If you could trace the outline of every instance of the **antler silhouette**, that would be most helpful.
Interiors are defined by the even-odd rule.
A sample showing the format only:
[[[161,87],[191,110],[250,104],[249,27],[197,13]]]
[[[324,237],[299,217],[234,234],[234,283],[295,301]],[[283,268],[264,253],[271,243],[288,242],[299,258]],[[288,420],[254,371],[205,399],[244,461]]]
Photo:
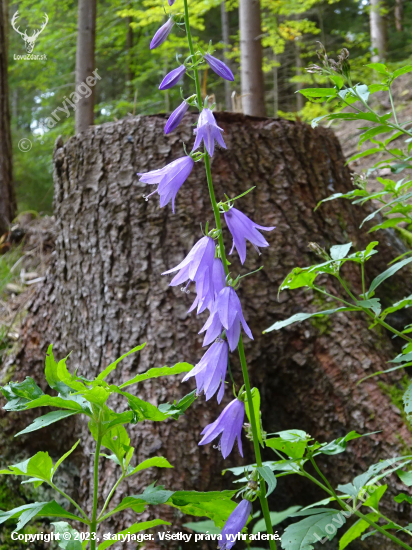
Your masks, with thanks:
[[[47,24],[49,19],[46,13],[44,15],[45,20],[39,30],[34,30],[31,36],[27,36],[27,29],[23,32],[19,31],[19,27],[16,28],[15,24],[19,16],[19,12],[17,11],[13,16],[11,21],[13,29],[22,36],[26,45],[26,49],[28,53],[32,52],[37,38],[42,31],[43,31]]]
[[[19,17],[19,13],[20,12],[16,11],[12,18],[12,19],[11,23],[14,30],[22,36],[25,37],[27,36],[26,31],[23,34],[20,30],[19,32],[19,27],[16,28],[15,24]]]

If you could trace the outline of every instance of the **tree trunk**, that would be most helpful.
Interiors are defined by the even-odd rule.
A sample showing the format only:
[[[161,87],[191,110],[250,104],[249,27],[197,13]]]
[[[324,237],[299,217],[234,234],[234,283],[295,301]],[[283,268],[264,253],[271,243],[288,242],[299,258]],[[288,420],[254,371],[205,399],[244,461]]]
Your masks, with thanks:
[[[256,116],[266,116],[264,79],[262,67],[261,23],[260,0],[240,0],[239,5],[239,19],[240,39],[241,61],[241,86],[243,113],[247,115]]]
[[[92,76],[95,66],[95,43],[96,21],[96,0],[79,0],[78,9],[78,29],[76,55],[76,90],[80,84],[86,83],[86,79]],[[92,93],[87,97],[83,96],[76,105],[75,118],[75,122],[76,134],[85,131],[89,126],[93,125],[94,119],[94,109],[95,87],[91,87]]]
[[[395,25],[397,32],[403,32],[403,10],[404,12],[403,0],[396,0],[394,13],[395,19]]]
[[[350,174],[333,131],[284,120],[255,119],[232,113],[217,113],[217,123],[224,129],[227,151],[216,151],[212,165],[217,198],[234,197],[252,185],[258,187],[237,205],[259,224],[277,226],[267,237],[270,243],[259,259],[250,246],[243,273],[263,264],[265,271],[243,279],[239,293],[255,342],[246,341],[246,352],[253,384],[261,388],[263,427],[269,432],[300,427],[319,441],[335,439],[353,430],[379,433],[354,442],[345,454],[320,461],[332,484],[345,483],[381,459],[402,454],[412,439],[400,413],[380,384],[396,385],[402,376],[398,372],[357,385],[358,380],[377,370],[383,370],[398,351],[397,344],[387,333],[368,330],[369,321],[361,316],[342,313],[328,319],[294,325],[280,332],[261,335],[272,323],[298,312],[331,307],[313,300],[313,292],[283,292],[277,300],[278,286],[292,267],[310,265],[315,259],[306,244],[313,241],[327,247],[351,241],[359,251],[372,239],[358,228],[366,212],[345,202],[330,201],[314,213],[317,202],[334,192],[345,192],[351,187]],[[165,117],[158,115],[127,119],[94,127],[64,144],[58,140],[54,154],[56,253],[47,278],[28,311],[20,353],[13,360],[19,380],[29,374],[42,381],[46,347],[52,341],[58,358],[73,350],[68,364],[86,377],[95,376],[104,366],[139,343],[148,342],[144,351],[125,360],[113,379],[118,383],[151,367],[170,365],[182,360],[196,363],[203,353],[198,332],[204,321],[186,313],[194,297],[167,286],[169,280],[160,273],[176,265],[201,235],[199,223],[213,220],[202,163],[198,163],[177,196],[176,215],[167,207],[160,210],[156,196],[144,201],[147,187],[139,182],[136,173],[159,168],[182,154],[181,142],[191,139],[195,115],[186,116],[176,133],[164,136]],[[197,447],[202,428],[215,419],[222,407],[201,397],[178,422],[140,423],[130,430],[139,461],[157,454],[165,456],[176,468],[160,472],[158,481],[169,488],[205,490],[230,487],[230,476],[221,477],[222,468],[252,462],[251,443],[244,439],[245,457],[242,461],[236,452],[224,462],[214,446]],[[81,481],[70,489],[91,509],[93,441],[87,436],[85,424],[69,421],[64,426],[65,438],[53,438],[55,453],[64,453],[81,433],[83,454],[68,458],[68,465],[75,459]],[[272,510],[281,510],[292,504],[306,505],[326,496],[299,478],[280,478],[271,502]],[[170,378],[150,380],[139,388],[139,396],[154,403],[176,400],[193,388],[193,384]],[[387,263],[405,250],[392,230],[379,232],[379,252],[368,264],[369,279],[387,268]],[[412,287],[407,267],[379,292],[390,302],[410,294]],[[45,429],[37,437],[23,436],[1,453],[31,452],[44,447]],[[155,475],[149,470],[125,483],[114,500],[139,492]],[[403,508],[393,502],[394,480],[383,508],[395,520],[407,519]],[[105,497],[114,480],[114,463],[102,462],[101,490]],[[372,537],[351,546],[356,549],[392,550],[391,543]],[[129,511],[106,526],[106,531],[122,528],[136,520]],[[361,293],[358,272],[349,266],[343,271],[348,281]],[[170,520],[175,531],[184,520],[163,509],[160,517]],[[232,355],[232,368],[237,384],[241,379],[237,355]],[[1,414],[5,435],[17,430]],[[233,275],[241,269],[235,253],[231,258]],[[332,279],[324,280],[329,292],[339,291]],[[264,460],[276,459],[271,450],[264,450]]]
[[[383,4],[382,0],[370,0],[370,23],[371,45],[373,51],[372,58],[372,62],[384,61],[387,53],[387,25],[385,16],[382,14]]]
[[[0,14],[0,125],[1,123],[0,132],[0,236],[4,233],[15,216],[17,208],[12,176],[12,153],[11,126],[9,104],[8,81],[8,50],[7,46],[8,38],[8,11],[7,0],[2,0]]]
[[[228,12],[226,10],[226,0],[221,2],[221,16],[222,36],[223,46],[224,61],[230,68],[230,63],[228,59],[227,54],[229,50],[230,38],[230,32]],[[232,111],[231,88],[231,82],[227,80],[224,80],[225,92],[225,107],[227,111]]]

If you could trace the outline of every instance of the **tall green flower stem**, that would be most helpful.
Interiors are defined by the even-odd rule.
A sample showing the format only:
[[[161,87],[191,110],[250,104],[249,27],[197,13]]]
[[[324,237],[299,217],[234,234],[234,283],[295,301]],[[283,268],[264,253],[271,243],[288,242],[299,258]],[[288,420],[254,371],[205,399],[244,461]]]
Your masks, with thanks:
[[[238,350],[241,364],[243,379],[246,392],[250,419],[256,463],[258,467],[262,467],[262,462],[258,438],[257,421],[253,407],[251,387],[247,367],[243,344],[242,335],[240,335],[238,346]],[[213,185],[209,155],[205,150],[204,157],[208,188],[215,219],[216,227],[218,231],[218,239],[220,255],[226,275],[230,274],[229,273],[222,232],[219,208],[215,196]],[[259,497],[263,514],[265,521],[267,533],[273,535],[273,528],[271,522],[269,508],[266,496],[265,480],[261,479]],[[188,43],[189,48],[193,64],[196,60],[196,57],[191,34],[189,18],[188,0],[184,0],[184,17]],[[198,70],[194,67],[194,75],[196,90],[197,101],[200,112],[202,109],[202,101]],[[270,540],[269,543],[271,550],[276,550],[276,544],[274,540]]]
[[[97,519],[97,512],[98,490],[99,468],[99,463],[100,453],[102,441],[102,436],[101,423],[100,418],[97,425],[97,431],[96,444],[94,464],[94,475],[93,498],[93,503],[92,518],[90,528],[90,550],[96,550],[96,541]]]

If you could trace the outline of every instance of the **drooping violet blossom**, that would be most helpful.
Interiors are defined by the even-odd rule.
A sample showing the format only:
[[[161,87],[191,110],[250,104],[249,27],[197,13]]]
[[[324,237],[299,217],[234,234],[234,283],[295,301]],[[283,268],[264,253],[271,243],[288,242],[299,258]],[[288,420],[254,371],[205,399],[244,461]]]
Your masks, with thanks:
[[[169,6],[172,6],[174,4],[175,0],[168,0]]]
[[[230,81],[234,81],[234,76],[232,72],[228,66],[224,62],[213,56],[209,54],[204,54],[204,58],[212,70],[219,76],[226,80]]]
[[[215,245],[214,241],[211,237],[205,236],[196,243],[184,260],[175,267],[161,274],[164,275],[179,271],[172,280],[168,286],[176,286],[188,280],[197,282],[204,276],[204,272],[212,267],[215,254]]]
[[[213,287],[215,295],[219,294],[221,290],[225,287],[225,273],[222,261],[218,258],[214,258],[213,271],[212,277]]]
[[[221,550],[230,550],[236,542],[236,536],[243,530],[252,511],[252,503],[244,498],[233,511],[227,520],[221,534],[223,539],[219,541],[218,548]]]
[[[161,83],[159,87],[159,90],[164,90],[169,89],[175,85],[181,78],[185,73],[186,69],[185,65],[182,65],[178,67],[169,72],[164,78]]]
[[[223,129],[217,126],[215,118],[211,110],[207,108],[202,110],[199,116],[197,128],[193,130],[196,137],[193,149],[194,150],[198,149],[201,144],[202,140],[209,155],[212,157],[214,152],[215,140],[217,141],[220,146],[226,149],[227,148],[222,136]]]
[[[150,171],[146,173],[138,173],[141,182],[153,185],[154,184],[158,184],[158,188],[146,197],[146,201],[152,195],[157,192],[160,197],[160,207],[163,207],[172,200],[172,205],[173,213],[175,210],[175,198],[180,188],[192,171],[194,164],[193,159],[189,156],[185,156],[174,161],[162,168],[157,170]]]
[[[185,101],[183,101],[180,106],[175,109],[171,114],[165,126],[164,130],[166,135],[168,134],[178,127],[184,115],[187,111],[190,105]]]
[[[186,381],[191,377],[195,376],[198,396],[203,390],[208,401],[216,392],[220,386],[217,398],[219,404],[224,396],[225,384],[225,380],[228,362],[228,344],[223,340],[219,339],[205,353],[200,361],[182,380]]]
[[[234,399],[222,412],[216,421],[208,425],[200,434],[204,436],[198,445],[204,445],[209,443],[221,435],[219,443],[219,449],[221,450],[223,458],[226,458],[232,450],[237,437],[238,449],[243,458],[243,453],[241,437],[241,433],[244,419],[245,409],[244,403],[238,399]]]
[[[174,18],[170,17],[166,23],[159,28],[153,37],[150,46],[150,50],[151,50],[159,46],[166,40],[172,29],[175,23]]]
[[[192,311],[197,308],[197,315],[207,309],[211,310],[216,297],[225,285],[225,275],[222,261],[218,258],[214,258],[212,268],[208,267],[203,274],[196,282],[196,298],[187,313],[193,312]]]
[[[212,276],[210,267],[207,267],[206,269],[196,282],[196,298],[187,313],[193,312],[192,311],[197,308],[197,314],[201,313],[206,309],[210,309],[213,303],[215,294],[214,292]]]
[[[203,346],[208,345],[219,336],[225,327],[226,334],[231,352],[237,347],[239,341],[241,325],[248,336],[253,340],[253,336],[244,318],[240,301],[233,287],[227,286],[218,294],[210,312],[210,316],[199,333],[206,331]]]
[[[225,220],[233,239],[233,244],[230,253],[231,255],[235,247],[237,249],[242,265],[245,261],[246,257],[246,240],[249,240],[260,255],[259,247],[267,247],[269,244],[258,230],[270,231],[276,228],[274,227],[266,227],[257,224],[236,208],[232,207],[229,211],[224,213]]]

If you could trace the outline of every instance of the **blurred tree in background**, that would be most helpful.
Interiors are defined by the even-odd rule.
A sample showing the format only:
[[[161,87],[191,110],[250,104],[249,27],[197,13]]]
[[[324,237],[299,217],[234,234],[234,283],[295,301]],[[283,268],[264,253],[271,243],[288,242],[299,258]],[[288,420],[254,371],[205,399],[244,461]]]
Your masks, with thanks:
[[[403,64],[412,56],[412,3],[399,0],[373,1],[373,6],[366,0],[261,0],[262,37],[265,105],[268,116],[297,117],[306,120],[324,112],[325,107],[311,103],[305,104],[301,95],[295,93],[296,88],[323,84],[320,77],[307,74],[303,69],[316,59],[316,40],[322,41],[331,53],[344,47],[350,48],[352,65],[355,74],[367,71],[364,65],[380,52],[371,48],[372,9],[378,10],[379,23],[386,35],[385,56],[390,65]],[[52,208],[52,149],[57,135],[67,137],[74,134],[75,117],[71,109],[68,118],[64,112],[57,111],[59,119],[52,128],[44,123],[75,89],[75,71],[78,4],[70,0],[44,0],[40,2],[23,0],[9,3],[10,18],[18,9],[21,19],[21,28],[37,28],[46,12],[50,21],[37,41],[34,53],[47,55],[47,60],[27,61],[15,59],[15,55],[25,54],[24,41],[9,27],[9,81],[14,153],[14,177],[20,211],[30,209],[50,213]],[[155,30],[167,19],[162,0],[100,0],[97,10],[95,64],[101,78],[96,87],[94,124],[99,124],[128,116],[168,112],[175,108],[180,101],[180,90],[177,85],[165,94],[159,93],[158,86],[165,72],[183,61],[186,49],[183,28],[172,35],[162,46],[151,52],[148,47]],[[203,95],[214,95],[218,109],[226,110],[231,95],[231,110],[241,110],[239,8],[237,0],[226,0],[223,11],[221,0],[192,0],[193,22],[201,46],[207,47],[206,38],[212,37],[217,57],[228,57],[237,79],[228,87],[212,72],[206,69],[201,73]],[[33,142],[32,154],[21,152],[16,145],[25,136]],[[176,0],[176,9],[183,11],[183,0]]]

